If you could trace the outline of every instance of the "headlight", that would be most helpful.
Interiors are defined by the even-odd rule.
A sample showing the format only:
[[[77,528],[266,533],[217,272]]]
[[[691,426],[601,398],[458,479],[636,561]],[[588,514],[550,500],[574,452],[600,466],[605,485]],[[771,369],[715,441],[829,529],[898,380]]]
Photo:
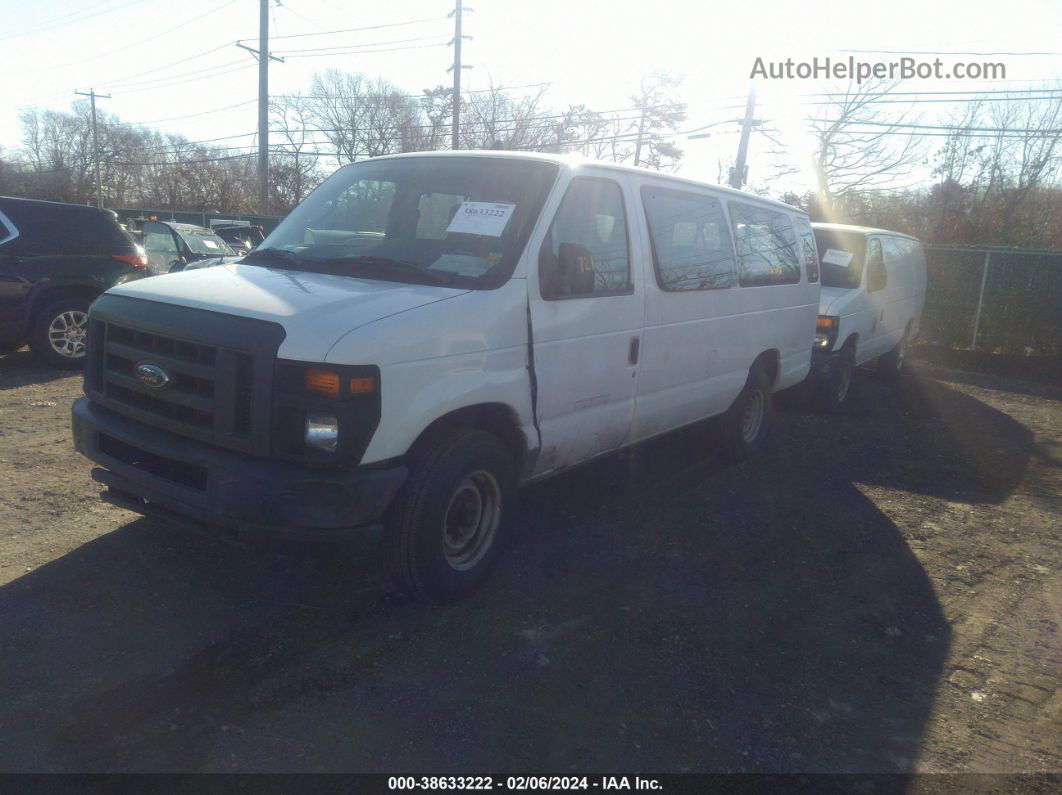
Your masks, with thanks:
[[[307,446],[329,452],[336,452],[338,441],[339,431],[337,418],[333,415],[320,412],[309,412],[306,416],[304,436],[304,440]]]
[[[832,348],[836,340],[839,326],[839,318],[834,316],[819,315],[817,318],[815,340],[814,345],[815,349],[828,350]]]

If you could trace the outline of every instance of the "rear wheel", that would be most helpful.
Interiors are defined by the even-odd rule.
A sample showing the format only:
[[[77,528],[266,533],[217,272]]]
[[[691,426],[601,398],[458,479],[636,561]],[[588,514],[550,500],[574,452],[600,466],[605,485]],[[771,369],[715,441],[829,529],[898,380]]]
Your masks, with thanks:
[[[63,369],[79,369],[83,364],[88,321],[88,300],[76,298],[68,298],[59,300],[46,306],[36,314],[31,331],[31,347],[36,356],[50,366]]]
[[[410,477],[391,509],[382,546],[389,574],[403,590],[426,602],[449,602],[464,596],[483,581],[496,561],[507,528],[515,511],[516,474],[514,462],[506,446],[496,436],[479,430],[460,428],[439,435],[422,451],[412,465]]]
[[[906,359],[908,343],[908,332],[905,330],[904,334],[893,350],[879,358],[876,368],[878,374],[884,378],[889,379],[894,379],[899,377],[902,373]]]
[[[766,442],[770,423],[771,409],[771,380],[762,366],[757,365],[751,370],[745,385],[735,402],[716,422],[716,431],[719,453],[731,461],[743,460],[759,450]]]

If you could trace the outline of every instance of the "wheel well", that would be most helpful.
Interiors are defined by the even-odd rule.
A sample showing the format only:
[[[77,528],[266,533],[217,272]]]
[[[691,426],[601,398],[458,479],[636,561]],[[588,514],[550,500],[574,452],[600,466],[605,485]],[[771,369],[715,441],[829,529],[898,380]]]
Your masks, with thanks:
[[[754,362],[752,367],[762,366],[769,378],[772,387],[778,378],[780,367],[780,352],[774,348],[761,353]]]
[[[39,293],[33,298],[27,318],[27,329],[31,329],[36,320],[39,312],[49,304],[64,298],[79,298],[92,302],[100,293],[99,289],[88,286],[70,286],[68,287],[55,287],[49,288]]]
[[[527,441],[518,421],[517,414],[510,406],[500,403],[486,403],[461,408],[434,420],[418,437],[410,448],[409,455],[414,456],[440,432],[453,427],[471,427],[491,433],[500,438],[509,449],[517,466],[517,472],[521,472],[528,453]]]
[[[840,350],[850,347],[854,351],[856,348],[857,350],[859,333],[854,333],[848,336],[842,345]]]

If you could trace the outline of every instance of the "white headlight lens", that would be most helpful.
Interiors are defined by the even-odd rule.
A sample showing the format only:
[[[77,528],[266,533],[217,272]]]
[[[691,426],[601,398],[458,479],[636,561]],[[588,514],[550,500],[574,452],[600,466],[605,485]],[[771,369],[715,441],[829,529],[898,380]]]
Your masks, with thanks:
[[[335,452],[338,440],[338,422],[335,416],[319,412],[312,412],[307,414],[304,439],[308,446],[328,452]]]

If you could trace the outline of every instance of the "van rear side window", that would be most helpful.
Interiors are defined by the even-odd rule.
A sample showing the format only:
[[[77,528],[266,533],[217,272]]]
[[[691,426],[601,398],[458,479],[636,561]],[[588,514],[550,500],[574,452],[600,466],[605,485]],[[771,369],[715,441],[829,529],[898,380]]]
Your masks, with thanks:
[[[721,203],[710,196],[646,186],[641,189],[659,287],[666,291],[681,291],[729,288],[735,284],[735,260],[731,239]]]
[[[735,202],[729,202],[739,267],[739,283],[742,287],[800,283],[801,276],[800,260],[797,255],[795,233],[789,219],[785,214],[764,208]]]

